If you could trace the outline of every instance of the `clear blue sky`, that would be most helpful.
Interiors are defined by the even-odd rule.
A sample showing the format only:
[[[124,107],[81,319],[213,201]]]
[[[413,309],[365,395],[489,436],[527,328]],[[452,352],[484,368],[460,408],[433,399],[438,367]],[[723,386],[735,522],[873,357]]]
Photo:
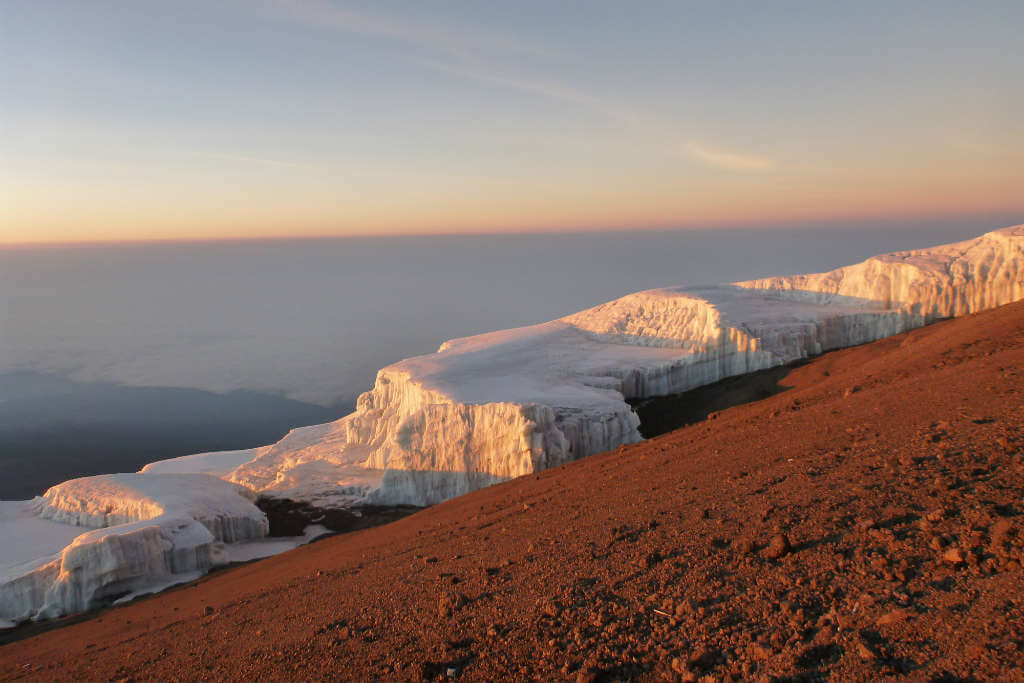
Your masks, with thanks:
[[[1024,2],[704,2],[332,2],[327,0],[129,1],[4,0],[0,13],[0,242],[334,234],[657,227],[1024,211],[1024,85],[1021,41]]]

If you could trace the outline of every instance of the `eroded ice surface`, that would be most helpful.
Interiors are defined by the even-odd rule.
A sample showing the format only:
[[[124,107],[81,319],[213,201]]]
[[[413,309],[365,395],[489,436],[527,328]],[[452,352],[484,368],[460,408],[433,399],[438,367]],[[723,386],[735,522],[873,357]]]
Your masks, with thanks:
[[[77,479],[59,484],[33,500],[0,504],[0,538],[4,552],[0,556],[0,619],[15,622],[26,619],[52,617],[84,610],[99,602],[187,580],[231,559],[223,545],[263,538],[268,530],[267,518],[253,503],[255,496],[249,489],[206,474],[111,474]]]

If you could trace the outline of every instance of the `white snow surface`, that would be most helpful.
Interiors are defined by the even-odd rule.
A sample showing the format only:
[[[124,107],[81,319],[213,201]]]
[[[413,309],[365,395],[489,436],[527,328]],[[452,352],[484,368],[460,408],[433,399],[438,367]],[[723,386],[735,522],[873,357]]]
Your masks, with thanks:
[[[199,473],[222,477],[230,472],[240,465],[252,459],[252,449],[237,450],[194,454],[158,461],[145,465],[139,472],[148,474],[157,473]]]
[[[248,450],[198,454],[149,464],[139,473],[89,477],[59,484],[35,500],[0,504],[0,623],[72,613],[102,601],[174,584],[224,562],[282,551],[312,537],[281,542],[266,540],[267,518],[251,503],[256,493],[325,505],[432,504],[481,487],[641,440],[638,418],[626,400],[674,394],[728,377],[787,363],[832,349],[868,342],[948,317],[968,314],[1024,298],[1024,226],[1014,226],[961,243],[884,255],[826,273],[769,278],[702,288],[668,288],[639,292],[547,323],[448,341],[436,353],[408,359],[379,370],[373,389],[360,396],[355,412],[337,421],[296,429],[275,444]]]
[[[332,534],[330,530],[320,524],[310,524],[305,527],[301,536],[269,537],[225,545],[224,549],[229,562],[247,562],[272,556],[295,548],[308,543],[322,536]]]
[[[407,359],[379,371],[373,389],[360,396],[355,412],[335,422],[293,430],[278,443],[250,451],[251,458],[226,477],[267,495],[301,499],[323,504],[430,504],[494,483],[640,440],[638,419],[626,400],[678,393],[731,376],[784,364],[833,349],[873,341],[947,317],[964,315],[1024,298],[1024,226],[1014,226],[959,243],[883,255],[827,273],[770,278],[702,288],[668,288],[640,292],[547,323],[448,341],[434,354]]]
[[[206,474],[112,474],[74,479],[58,485],[31,501],[0,503],[0,540],[4,552],[0,558],[0,619],[12,622],[51,617],[81,611],[101,602],[126,594],[135,594],[190,579],[232,559],[223,545],[264,538],[268,530],[267,518],[254,504],[255,495],[251,490]]]

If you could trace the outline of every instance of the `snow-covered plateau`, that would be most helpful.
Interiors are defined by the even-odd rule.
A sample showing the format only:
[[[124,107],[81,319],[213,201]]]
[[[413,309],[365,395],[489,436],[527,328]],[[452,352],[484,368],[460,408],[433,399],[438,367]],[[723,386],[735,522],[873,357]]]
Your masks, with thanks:
[[[788,363],[833,349],[869,342],[944,318],[968,314],[1024,298],[1024,225],[998,230],[961,243],[883,255],[827,273],[770,278],[708,287],[659,289],[636,293],[551,322],[448,341],[434,354],[407,359],[379,370],[373,389],[360,396],[355,413],[331,423],[295,429],[277,443],[249,450],[199,454],[149,464],[140,473],[86,478],[60,484],[33,501],[0,504],[0,619],[42,618],[82,610],[104,599],[208,568],[224,560],[237,543],[266,535],[266,519],[251,501],[258,494],[326,505],[430,505],[478,488],[641,440],[638,418],[626,400],[674,394],[732,376]],[[78,535],[81,526],[98,527]]]

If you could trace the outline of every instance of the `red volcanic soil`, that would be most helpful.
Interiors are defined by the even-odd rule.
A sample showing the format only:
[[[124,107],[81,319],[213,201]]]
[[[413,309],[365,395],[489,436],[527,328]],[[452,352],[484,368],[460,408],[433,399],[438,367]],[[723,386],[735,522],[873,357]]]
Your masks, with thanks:
[[[260,562],[216,573],[199,582],[0,648],[0,678],[7,680],[537,680],[604,681],[965,679],[1024,680],[1024,309],[1024,302],[826,356],[780,374],[781,394],[714,413],[708,419],[649,441],[480,491],[376,528],[345,534]]]

